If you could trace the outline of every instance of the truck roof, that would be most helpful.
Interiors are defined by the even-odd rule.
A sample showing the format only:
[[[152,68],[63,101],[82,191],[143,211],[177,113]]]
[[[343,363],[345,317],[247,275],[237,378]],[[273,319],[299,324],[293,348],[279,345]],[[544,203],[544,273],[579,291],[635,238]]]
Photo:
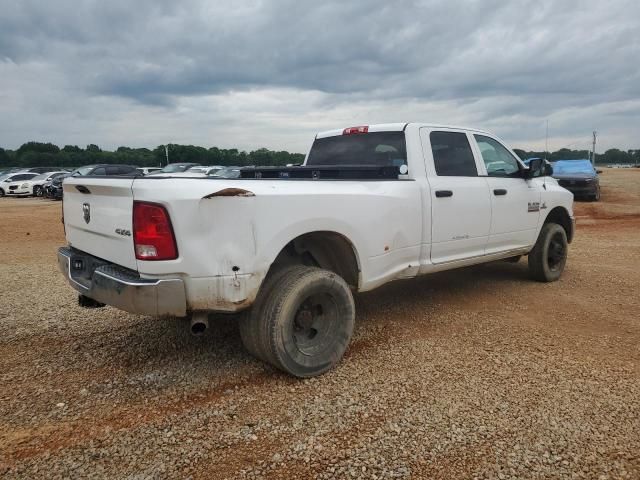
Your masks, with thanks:
[[[440,128],[463,130],[481,133],[489,133],[479,129],[468,127],[449,125],[415,122],[411,122],[407,123],[395,123],[375,124],[367,125],[368,132],[399,131],[404,131],[408,125],[416,125],[417,127]],[[333,129],[317,133],[316,138],[323,138],[342,135],[345,129]],[[348,128],[357,128],[355,127],[345,127]]]

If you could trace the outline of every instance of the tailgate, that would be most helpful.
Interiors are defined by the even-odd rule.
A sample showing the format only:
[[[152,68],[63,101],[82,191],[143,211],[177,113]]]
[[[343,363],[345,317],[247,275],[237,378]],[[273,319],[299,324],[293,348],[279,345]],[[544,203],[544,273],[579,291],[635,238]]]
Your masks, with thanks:
[[[132,186],[134,179],[125,177],[88,177],[66,178],[63,183],[63,210],[66,238],[71,246],[102,259],[130,269],[137,270],[132,233],[132,217],[133,201]]]

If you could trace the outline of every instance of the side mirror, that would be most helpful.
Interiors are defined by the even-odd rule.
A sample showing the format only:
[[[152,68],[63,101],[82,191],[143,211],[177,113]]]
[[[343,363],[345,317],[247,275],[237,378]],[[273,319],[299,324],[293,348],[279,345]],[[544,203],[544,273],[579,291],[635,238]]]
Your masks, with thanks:
[[[599,169],[597,170],[596,171],[597,174],[602,174],[603,172],[604,171]]]
[[[543,159],[538,158],[534,158],[529,161],[529,169],[524,171],[524,177],[527,179],[534,178],[538,172],[540,172],[543,165]]]

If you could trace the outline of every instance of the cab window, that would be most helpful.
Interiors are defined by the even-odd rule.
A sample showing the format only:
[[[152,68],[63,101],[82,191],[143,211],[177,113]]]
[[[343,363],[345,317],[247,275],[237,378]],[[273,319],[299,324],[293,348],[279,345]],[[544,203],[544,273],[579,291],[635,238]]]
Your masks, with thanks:
[[[459,176],[476,177],[478,174],[474,157],[466,134],[461,132],[433,131],[430,135],[430,140],[433,156],[435,169],[438,176]]]
[[[479,148],[487,171],[487,175],[493,177],[510,177],[519,176],[520,168],[518,161],[515,158],[504,146],[492,138],[485,136],[476,134],[474,136]]]
[[[315,140],[309,152],[306,165],[365,165],[388,166],[401,166],[407,164],[407,158],[405,136],[404,131],[384,131],[345,135],[341,135],[319,138]]]

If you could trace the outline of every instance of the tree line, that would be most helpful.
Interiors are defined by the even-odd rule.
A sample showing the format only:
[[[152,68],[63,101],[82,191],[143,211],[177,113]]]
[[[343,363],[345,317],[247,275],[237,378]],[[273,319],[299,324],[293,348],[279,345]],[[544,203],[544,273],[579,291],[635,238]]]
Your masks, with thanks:
[[[115,151],[102,150],[99,146],[93,144],[87,145],[84,149],[74,145],[67,145],[61,148],[54,144],[32,141],[22,145],[16,150],[0,149],[0,169],[8,167],[36,167],[40,166],[73,167],[99,163],[128,164],[142,167],[163,166],[167,163],[165,146],[161,145],[153,149],[141,148],[118,147]],[[215,147],[208,148],[190,145],[171,144],[167,146],[170,163],[191,162],[206,165],[244,166],[249,165],[274,166],[301,163],[305,159],[303,154],[284,151],[274,151],[263,148],[248,152],[235,149],[222,149]],[[596,164],[640,164],[640,149],[625,151],[613,148],[596,155]],[[544,152],[526,151],[519,149],[513,150],[523,159],[534,157],[546,158],[551,161],[562,159],[589,159],[589,152],[585,150],[572,150],[564,148],[554,152]]]
[[[519,149],[514,149],[514,152],[519,155],[521,159],[534,158],[545,158],[550,161],[578,159],[590,159],[590,152],[587,150],[574,150],[563,148],[554,152],[532,151],[526,151]],[[614,148],[606,150],[603,154],[596,153],[595,163],[603,165],[608,164],[640,164],[640,149],[633,149],[624,151]]]
[[[141,148],[118,147],[115,151],[107,151],[94,144],[81,148],[75,145],[67,145],[61,148],[54,144],[30,141],[22,145],[16,150],[0,149],[0,170],[4,167],[36,167],[41,166],[74,167],[100,163],[133,165],[142,167],[163,166],[167,164],[167,154],[164,144],[153,149]],[[250,165],[282,165],[304,162],[304,154],[282,151],[274,151],[263,148],[248,152],[235,149],[205,148],[200,146],[169,144],[167,146],[169,163],[189,162],[207,165],[239,166]]]

